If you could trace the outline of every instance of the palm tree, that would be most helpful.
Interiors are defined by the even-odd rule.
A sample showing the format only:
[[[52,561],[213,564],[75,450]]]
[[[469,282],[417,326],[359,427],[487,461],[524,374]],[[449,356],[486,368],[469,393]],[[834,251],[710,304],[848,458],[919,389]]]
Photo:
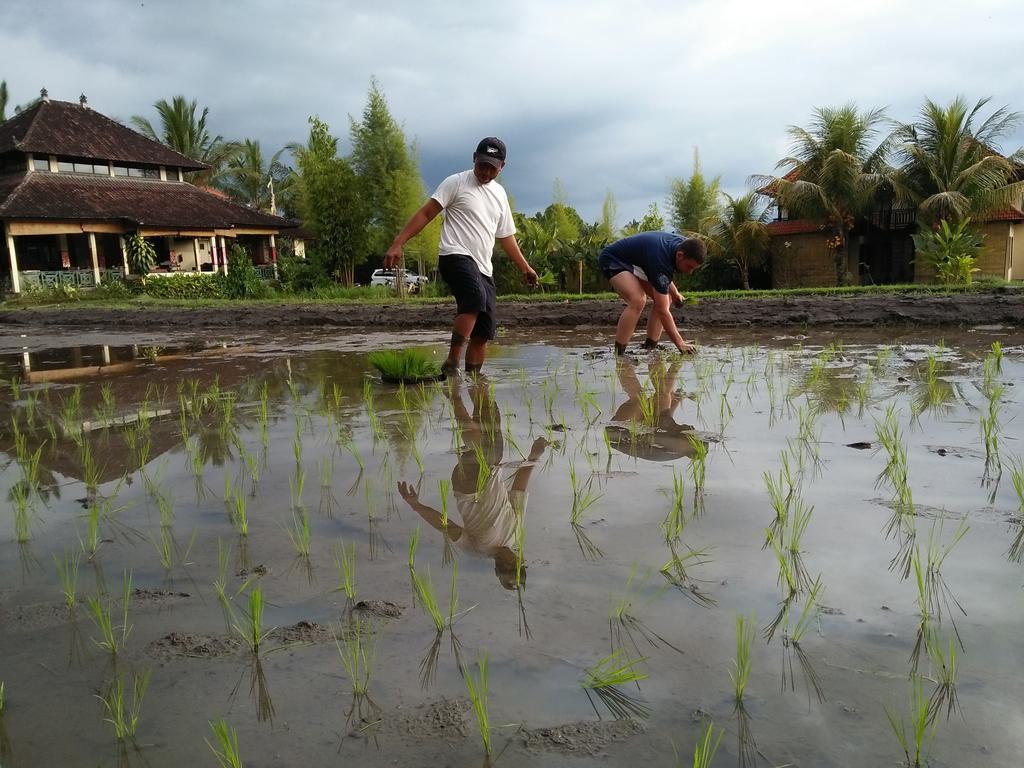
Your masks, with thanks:
[[[235,155],[228,160],[223,176],[223,183],[227,190],[234,198],[259,210],[275,213],[276,199],[272,206],[272,196],[286,192],[293,173],[279,159],[288,147],[280,149],[270,158],[269,163],[265,162],[259,141],[246,139]]]
[[[878,194],[884,190],[891,176],[887,161],[892,141],[891,135],[874,144],[879,126],[885,122],[883,110],[877,109],[860,112],[853,103],[836,108],[817,108],[809,129],[791,125],[787,130],[793,142],[791,155],[779,161],[776,168],[787,170],[783,176],[753,176],[750,181],[775,199],[779,205],[801,217],[823,219],[830,234],[828,243],[835,261],[837,284],[845,284],[847,238],[856,221],[874,207]]]
[[[209,185],[219,178],[227,161],[239,149],[237,143],[224,140],[221,135],[211,136],[206,125],[209,109],[205,107],[197,118],[197,100],[187,101],[183,95],[172,97],[170,104],[164,98],[153,104],[161,120],[159,133],[147,118],[136,115],[131,118],[131,122],[142,134],[169,147],[194,160],[208,165],[209,169],[191,174],[189,180],[200,185]]]
[[[710,228],[709,239],[713,250],[725,256],[735,263],[739,271],[743,289],[749,289],[749,270],[765,256],[770,240],[767,225],[771,215],[770,207],[760,202],[760,196],[754,191],[737,198],[724,194],[726,202],[722,209],[718,221]]]
[[[1016,163],[1024,162],[1024,150],[1019,150],[1008,159],[997,152],[998,141],[1012,131],[1021,121],[1021,114],[1003,107],[995,111],[975,129],[975,123],[989,99],[981,99],[971,109],[963,97],[957,97],[945,107],[926,99],[917,122],[900,126],[895,134],[899,143],[896,154],[903,163],[895,178],[894,190],[899,198],[915,205],[922,224],[931,227],[945,219],[955,226],[969,217],[979,218],[1019,202],[1024,191],[1024,181],[1013,181]]]

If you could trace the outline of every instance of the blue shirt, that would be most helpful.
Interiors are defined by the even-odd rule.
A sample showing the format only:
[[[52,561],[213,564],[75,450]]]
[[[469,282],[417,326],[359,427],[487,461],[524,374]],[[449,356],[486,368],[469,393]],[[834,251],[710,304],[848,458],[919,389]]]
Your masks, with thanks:
[[[667,294],[675,271],[675,256],[685,238],[679,235],[666,232],[642,232],[617,241],[606,247],[600,255],[599,264],[607,264],[614,261],[640,268],[644,274],[637,276],[648,281],[658,293]]]

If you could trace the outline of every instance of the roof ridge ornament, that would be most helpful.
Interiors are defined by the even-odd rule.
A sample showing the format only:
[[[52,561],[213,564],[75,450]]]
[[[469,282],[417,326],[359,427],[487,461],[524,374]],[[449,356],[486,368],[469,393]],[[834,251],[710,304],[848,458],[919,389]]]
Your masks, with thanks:
[[[80,106],[83,108],[88,108],[87,97],[84,92],[80,95],[79,100]]]
[[[42,101],[48,103],[49,101],[49,96],[48,91],[44,86],[40,91],[40,97]]]

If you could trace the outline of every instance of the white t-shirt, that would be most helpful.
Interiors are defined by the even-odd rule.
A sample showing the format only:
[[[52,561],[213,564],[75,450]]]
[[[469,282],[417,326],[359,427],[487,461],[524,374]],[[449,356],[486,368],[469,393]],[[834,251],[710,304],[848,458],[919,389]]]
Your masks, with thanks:
[[[516,232],[506,192],[496,180],[482,185],[471,170],[448,176],[430,196],[442,206],[444,214],[439,249],[439,255],[463,254],[471,257],[484,276],[491,276],[493,271],[491,256],[496,238],[508,237]]]
[[[458,542],[467,550],[489,556],[505,546],[514,550],[517,519],[517,510],[525,510],[528,495],[523,491],[509,491],[502,478],[498,467],[492,467],[492,471],[480,493],[468,494],[454,493],[456,504],[463,522],[463,535]]]

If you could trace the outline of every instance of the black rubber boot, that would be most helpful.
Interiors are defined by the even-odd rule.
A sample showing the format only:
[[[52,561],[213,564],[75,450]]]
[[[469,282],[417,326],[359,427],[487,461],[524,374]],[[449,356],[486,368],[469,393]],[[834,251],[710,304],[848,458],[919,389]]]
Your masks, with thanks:
[[[658,341],[648,337],[643,343],[642,348],[647,351],[653,350],[657,349],[659,345]]]
[[[615,351],[615,355],[620,357],[625,355],[626,349],[626,345],[615,341],[614,347]]]

